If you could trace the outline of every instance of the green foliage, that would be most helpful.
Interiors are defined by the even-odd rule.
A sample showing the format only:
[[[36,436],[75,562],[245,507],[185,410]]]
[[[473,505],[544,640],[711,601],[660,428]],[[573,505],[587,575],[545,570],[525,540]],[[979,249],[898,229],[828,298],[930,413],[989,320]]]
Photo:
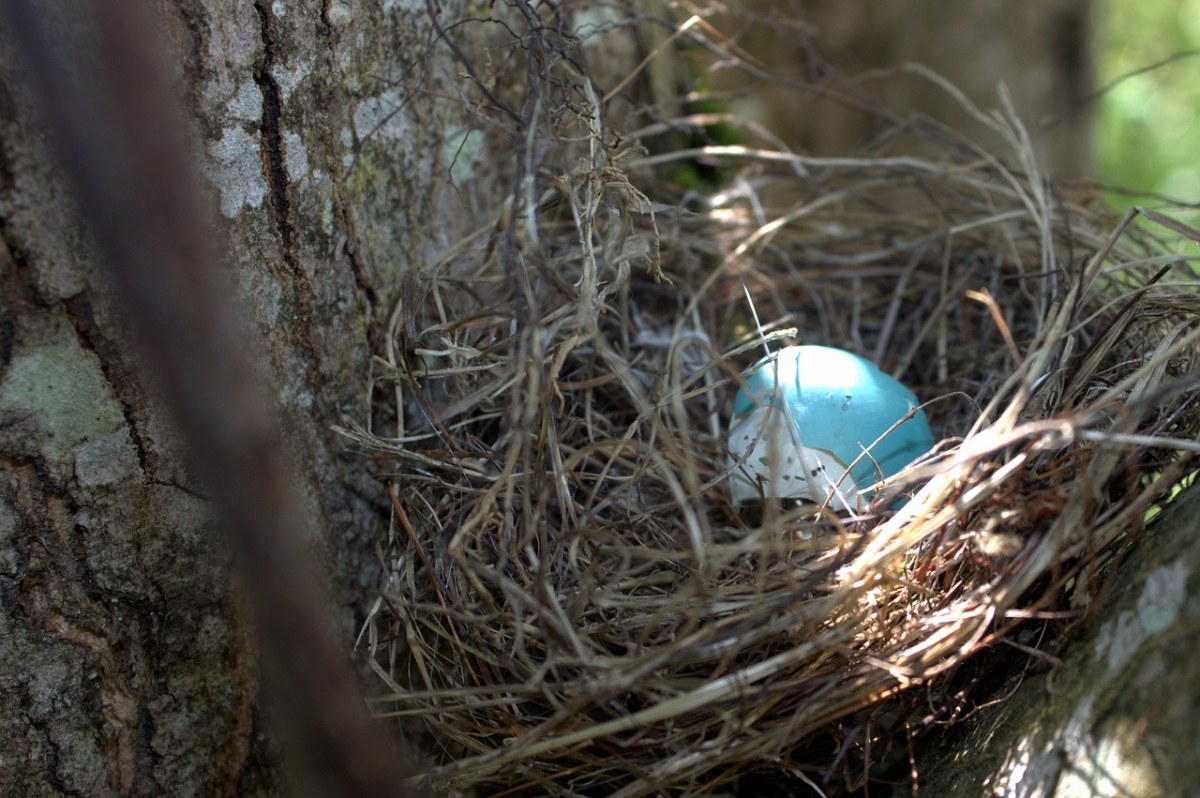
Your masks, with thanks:
[[[1186,203],[1200,203],[1200,138],[1197,134],[1200,109],[1197,86],[1200,75],[1200,0],[1106,0],[1101,6],[1098,49],[1098,83],[1103,87],[1126,75],[1101,97],[1097,110],[1095,136],[1097,168],[1103,183],[1133,191],[1158,193]],[[1145,198],[1114,196],[1113,201],[1119,205],[1145,202]],[[1138,74],[1131,74],[1155,64],[1161,65]]]

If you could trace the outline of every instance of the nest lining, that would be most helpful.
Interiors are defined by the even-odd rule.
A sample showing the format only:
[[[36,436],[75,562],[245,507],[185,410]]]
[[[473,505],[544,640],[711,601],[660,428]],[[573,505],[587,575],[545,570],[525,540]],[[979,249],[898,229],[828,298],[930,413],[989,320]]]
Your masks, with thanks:
[[[893,697],[921,684],[933,695],[956,668],[1033,617],[1073,616],[1100,586],[1103,561],[1141,532],[1146,516],[1194,466],[1200,333],[1195,267],[1149,231],[1058,195],[1038,173],[1016,120],[989,117],[1012,150],[994,155],[959,140],[937,158],[810,159],[752,146],[706,149],[732,177],[700,206],[665,177],[670,166],[698,157],[693,150],[646,152],[600,129],[600,101],[585,87],[574,118],[561,115],[537,180],[519,183],[510,209],[419,274],[417,291],[397,305],[374,379],[392,392],[395,432],[349,426],[344,432],[385,462],[395,520],[384,554],[388,580],[369,625],[372,664],[389,691],[378,699],[381,713],[421,719],[440,748],[424,777],[437,789],[523,794],[632,796],[713,792],[762,773],[854,786],[885,753],[885,741],[851,718],[884,717]],[[836,345],[871,358],[919,394],[941,443],[932,455],[892,482],[861,516],[768,501],[752,523],[730,508],[724,432],[741,373],[762,354],[762,342]],[[1197,234],[1149,212],[1161,232]],[[742,285],[751,293],[765,326],[754,328]]]

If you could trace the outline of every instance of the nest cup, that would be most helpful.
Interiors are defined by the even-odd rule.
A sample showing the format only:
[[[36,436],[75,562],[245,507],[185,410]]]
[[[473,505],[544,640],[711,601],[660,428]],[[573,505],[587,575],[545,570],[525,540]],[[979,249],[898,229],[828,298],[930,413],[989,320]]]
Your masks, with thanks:
[[[376,701],[381,714],[420,719],[430,754],[423,778],[437,790],[479,790],[479,794],[646,795],[739,790],[769,779],[813,781],[829,794],[857,787],[890,757],[889,728],[915,729],[904,711],[904,692],[921,685],[925,716],[962,665],[1042,612],[1085,606],[1112,551],[1135,536],[1194,464],[1200,307],[1194,296],[1195,270],[1170,239],[1195,232],[1157,214],[1142,228],[1056,192],[1038,173],[1020,124],[1012,117],[980,115],[1008,145],[993,153],[941,131],[934,156],[821,159],[797,157],[749,134],[738,148],[644,150],[662,131],[652,125],[621,140],[599,127],[604,101],[584,86],[573,114],[560,112],[534,180],[520,182],[495,221],[422,270],[397,304],[375,375],[396,415],[344,431],[382,462],[395,517],[383,549],[386,583],[367,626],[372,665],[386,690]],[[753,520],[731,506],[725,432],[743,371],[761,356],[764,341],[774,348],[793,342],[841,347],[871,359],[917,393],[940,443],[933,454],[883,487],[859,515],[767,501]],[[706,197],[682,189],[676,169],[710,157],[724,177]],[[764,324],[756,328],[742,295],[747,286]],[[700,120],[681,116],[672,127],[700,126]]]

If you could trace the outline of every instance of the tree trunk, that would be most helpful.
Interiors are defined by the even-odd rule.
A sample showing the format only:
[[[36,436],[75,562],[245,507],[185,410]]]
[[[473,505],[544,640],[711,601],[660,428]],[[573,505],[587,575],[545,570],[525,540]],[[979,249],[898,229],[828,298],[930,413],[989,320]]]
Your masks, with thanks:
[[[15,795],[267,795],[280,791],[271,737],[264,734],[254,636],[247,631],[226,547],[165,410],[144,380],[123,319],[97,269],[93,247],[70,208],[11,53],[0,53],[0,548],[0,720],[7,743],[0,755],[0,793]],[[329,429],[346,415],[363,418],[373,334],[403,276],[453,240],[470,219],[444,177],[443,147],[463,124],[462,104],[432,99],[453,94],[456,77],[432,53],[431,25],[424,3],[400,2],[182,0],[158,6],[157,21],[185,92],[222,237],[252,341],[266,356],[262,372],[286,431],[287,452],[301,476],[295,490],[320,530],[319,551],[336,601],[337,628],[347,651],[378,571],[372,548],[383,516],[374,480]],[[46,2],[43,11],[61,22],[64,46],[87,46],[68,2]]]
[[[737,43],[781,77],[808,84],[821,92],[854,100],[854,106],[807,97],[788,86],[753,90],[734,107],[758,120],[803,151],[818,155],[842,156],[854,152],[875,135],[894,133],[890,115],[923,114],[980,140],[986,147],[996,144],[956,98],[926,78],[897,71],[902,64],[920,64],[943,77],[984,113],[1001,107],[1000,85],[1004,83],[1019,117],[1028,128],[1042,168],[1060,178],[1081,179],[1092,173],[1088,100],[1093,89],[1091,0],[1053,0],[1041,3],[1014,3],[1003,0],[973,0],[951,3],[929,0],[864,0],[860,3],[799,0],[786,4],[753,0],[722,25]],[[882,111],[885,122],[865,111],[872,108]]]

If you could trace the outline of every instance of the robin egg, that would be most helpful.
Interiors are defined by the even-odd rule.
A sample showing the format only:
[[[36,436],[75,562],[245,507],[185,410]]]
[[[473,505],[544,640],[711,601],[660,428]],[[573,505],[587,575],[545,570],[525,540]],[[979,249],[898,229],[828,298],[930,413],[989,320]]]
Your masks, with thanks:
[[[933,435],[913,393],[866,359],[840,349],[809,345],[787,347],[753,365],[736,397],[728,437],[731,493],[734,507],[769,497],[827,503],[837,511],[856,511],[867,503],[873,484],[895,474],[934,447]],[[913,416],[895,426],[911,412]]]

